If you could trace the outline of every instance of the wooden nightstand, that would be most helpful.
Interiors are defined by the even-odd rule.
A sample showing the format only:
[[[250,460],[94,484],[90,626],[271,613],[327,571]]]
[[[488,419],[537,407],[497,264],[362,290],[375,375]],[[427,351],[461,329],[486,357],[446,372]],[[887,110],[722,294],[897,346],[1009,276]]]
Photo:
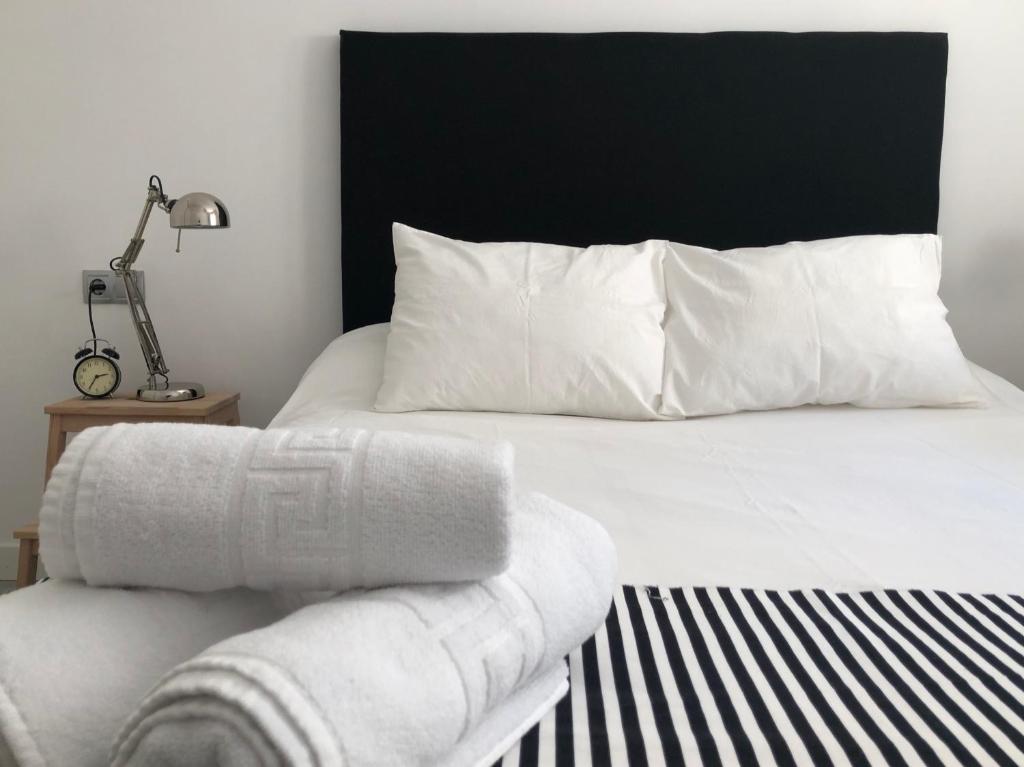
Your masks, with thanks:
[[[125,397],[98,399],[73,398],[45,406],[44,411],[50,418],[45,473],[45,481],[49,480],[51,474],[66,446],[68,434],[80,432],[90,427],[126,423],[161,422],[239,425],[238,402],[241,394],[234,392],[213,392],[197,400],[163,403],[144,402]],[[35,583],[38,563],[38,522],[16,529],[13,537],[19,541],[19,558],[16,588]]]

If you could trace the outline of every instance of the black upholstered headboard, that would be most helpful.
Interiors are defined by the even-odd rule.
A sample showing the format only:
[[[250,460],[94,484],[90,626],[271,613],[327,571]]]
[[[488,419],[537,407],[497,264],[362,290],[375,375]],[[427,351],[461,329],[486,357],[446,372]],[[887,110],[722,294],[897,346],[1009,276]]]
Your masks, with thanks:
[[[389,227],[394,220],[456,238],[481,241],[522,240],[568,244],[623,243],[658,237],[718,248],[867,233],[932,232],[936,230],[947,52],[946,35],[913,33],[513,34],[413,34],[341,32],[341,157],[343,305],[345,330],[388,319],[393,301],[394,263]]]

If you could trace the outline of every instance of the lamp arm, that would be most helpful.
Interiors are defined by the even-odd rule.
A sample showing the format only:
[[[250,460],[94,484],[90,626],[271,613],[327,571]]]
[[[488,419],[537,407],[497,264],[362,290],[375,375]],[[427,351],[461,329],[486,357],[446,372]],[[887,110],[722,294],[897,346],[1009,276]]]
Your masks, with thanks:
[[[149,375],[150,385],[157,385],[156,377],[161,376],[166,378],[168,371],[156,333],[142,295],[137,283],[135,271],[123,270],[121,275],[125,288],[132,320],[143,352]]]
[[[156,385],[156,377],[161,376],[166,378],[168,371],[151,319],[132,267],[138,257],[144,243],[143,235],[154,205],[164,210],[169,210],[167,199],[162,190],[152,183],[151,178],[144,207],[134,234],[122,256],[113,260],[111,264],[113,270],[122,278],[133,323],[142,349],[149,374],[150,385]]]
[[[147,197],[135,231],[123,255],[115,263],[115,270],[126,270],[131,268],[136,260],[144,243],[143,235],[151,214],[154,205],[159,206],[162,210],[169,211],[170,207],[166,196],[160,188],[153,184],[152,179],[147,191]]]

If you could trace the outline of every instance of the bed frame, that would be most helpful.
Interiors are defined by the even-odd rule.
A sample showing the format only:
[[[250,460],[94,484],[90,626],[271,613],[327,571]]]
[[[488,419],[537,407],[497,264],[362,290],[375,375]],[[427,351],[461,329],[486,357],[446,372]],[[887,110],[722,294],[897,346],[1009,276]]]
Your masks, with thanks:
[[[341,31],[341,188],[343,307],[345,330],[388,320],[393,302],[394,266],[390,229],[393,220],[460,239],[483,241],[522,240],[581,245],[662,238],[719,248],[858,234],[936,231],[947,56],[947,36],[927,33],[499,34],[408,34]]]

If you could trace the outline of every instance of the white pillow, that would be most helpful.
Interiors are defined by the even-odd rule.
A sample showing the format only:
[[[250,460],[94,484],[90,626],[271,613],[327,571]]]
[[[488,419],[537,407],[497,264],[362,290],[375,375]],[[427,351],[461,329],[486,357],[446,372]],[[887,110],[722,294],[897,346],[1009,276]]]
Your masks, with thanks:
[[[418,410],[471,410],[568,414],[628,419],[657,419],[663,374],[664,336],[661,325],[665,309],[662,263],[666,243],[662,241],[580,248],[530,243],[471,243],[446,238],[395,223],[393,233],[397,269],[394,305],[386,350],[384,376],[374,409],[391,412]]]
[[[669,243],[664,266],[667,296],[665,373],[662,412],[667,417],[696,416],[817,404],[849,403],[864,407],[895,407],[981,404],[979,389],[945,319],[946,309],[937,295],[941,265],[941,240],[935,235],[876,235],[720,251]]]

